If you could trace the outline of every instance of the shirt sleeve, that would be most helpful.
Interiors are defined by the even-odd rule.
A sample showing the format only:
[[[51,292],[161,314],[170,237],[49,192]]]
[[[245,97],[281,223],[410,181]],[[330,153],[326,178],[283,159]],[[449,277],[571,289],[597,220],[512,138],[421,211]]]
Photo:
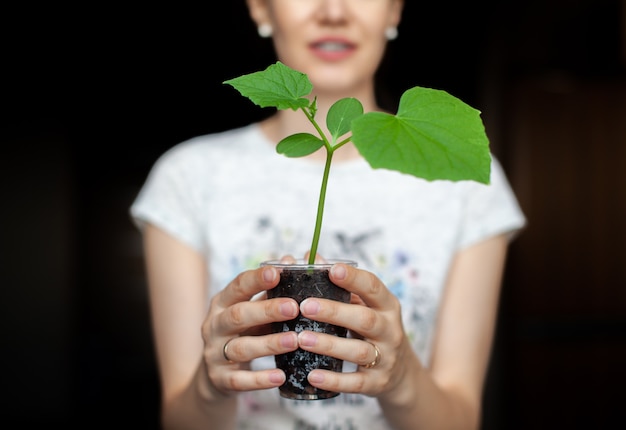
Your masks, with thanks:
[[[526,224],[526,219],[501,166],[496,158],[492,157],[491,176],[489,185],[474,183],[468,184],[468,191],[465,212],[464,223],[460,240],[460,247],[464,248],[495,235],[504,234],[508,235],[509,240],[513,240]]]
[[[193,177],[193,169],[194,161],[183,145],[171,149],[160,157],[151,170],[130,209],[131,218],[136,226],[142,231],[147,223],[154,225],[196,250],[201,251],[203,247],[201,230],[197,219],[198,209]]]

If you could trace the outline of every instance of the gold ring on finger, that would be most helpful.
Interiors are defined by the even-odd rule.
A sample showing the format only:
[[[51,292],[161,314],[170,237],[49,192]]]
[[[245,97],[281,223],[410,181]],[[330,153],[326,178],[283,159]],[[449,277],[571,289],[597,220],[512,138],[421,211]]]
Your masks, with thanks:
[[[373,361],[363,366],[367,369],[373,368],[379,364],[381,359],[381,353],[378,347],[374,344],[370,342],[367,343],[369,343],[374,347],[375,353],[375,357]]]
[[[234,361],[228,357],[228,349],[229,343],[234,339],[230,339],[224,344],[223,349],[223,356],[226,361],[230,363],[234,363]]]

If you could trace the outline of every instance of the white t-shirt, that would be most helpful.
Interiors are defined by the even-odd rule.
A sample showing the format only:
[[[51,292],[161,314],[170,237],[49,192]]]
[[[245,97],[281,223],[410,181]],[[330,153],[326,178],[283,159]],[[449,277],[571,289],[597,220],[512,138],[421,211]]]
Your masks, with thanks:
[[[265,137],[256,123],[234,130],[193,138],[170,149],[158,160],[131,208],[131,215],[139,227],[149,221],[205,255],[210,274],[208,294],[213,296],[243,270],[257,267],[261,261],[289,254],[300,258],[310,249],[324,164],[304,159],[291,159],[275,153],[275,144]],[[473,182],[427,181],[386,169],[372,169],[366,161],[360,159],[334,164],[331,169],[321,236],[318,252],[326,258],[344,258],[356,260],[359,267],[376,273],[401,302],[405,329],[416,352],[426,365],[429,361],[434,325],[450,263],[458,250],[497,234],[507,233],[513,236],[526,222],[497,160],[493,160],[490,186]],[[239,429],[290,429],[389,429],[375,398],[344,394],[329,400],[302,401],[282,399],[276,389],[246,393],[239,396]],[[273,356],[253,361],[253,368],[274,367]],[[355,364],[345,362],[344,371],[355,371]]]

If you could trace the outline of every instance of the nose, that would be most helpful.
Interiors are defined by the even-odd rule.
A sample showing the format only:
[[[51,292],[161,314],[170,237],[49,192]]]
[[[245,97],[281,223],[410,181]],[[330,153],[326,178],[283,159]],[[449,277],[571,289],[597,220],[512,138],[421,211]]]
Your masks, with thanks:
[[[339,21],[346,18],[349,9],[348,0],[319,0],[318,17],[325,19],[329,21]]]

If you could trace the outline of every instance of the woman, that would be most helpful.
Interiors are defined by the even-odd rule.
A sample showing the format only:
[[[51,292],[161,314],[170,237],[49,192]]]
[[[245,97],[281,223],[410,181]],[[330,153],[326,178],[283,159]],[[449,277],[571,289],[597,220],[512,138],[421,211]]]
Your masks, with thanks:
[[[357,259],[359,268],[335,265],[330,278],[359,298],[352,305],[313,299],[299,305],[287,298],[265,299],[263,293],[278,283],[278,275],[272,267],[257,268],[263,259],[304,254],[310,244],[324,153],[293,160],[275,154],[274,145],[283,137],[301,131],[315,132],[302,113],[285,109],[263,121],[237,129],[193,139],[175,146],[159,159],[130,211],[143,233],[153,324],[162,388],[162,416],[164,428],[269,429],[476,429],[480,423],[482,392],[492,341],[502,273],[508,244],[525,221],[497,161],[493,162],[490,186],[469,182],[428,182],[394,172],[371,169],[351,145],[335,153],[326,205],[325,224],[319,250],[321,256]],[[262,37],[272,37],[279,61],[308,75],[317,98],[318,118],[324,118],[329,106],[341,97],[358,97],[366,111],[380,110],[375,99],[374,76],[389,40],[395,38],[403,6],[402,0],[247,0],[249,11]],[[283,372],[275,367],[273,355],[300,348],[345,360],[344,373],[315,370],[308,377],[316,387],[342,393],[331,400],[297,401],[280,398],[277,388],[286,380]],[[268,324],[294,318],[299,312],[312,319],[341,325],[360,336],[342,339],[309,332],[268,334]]]

